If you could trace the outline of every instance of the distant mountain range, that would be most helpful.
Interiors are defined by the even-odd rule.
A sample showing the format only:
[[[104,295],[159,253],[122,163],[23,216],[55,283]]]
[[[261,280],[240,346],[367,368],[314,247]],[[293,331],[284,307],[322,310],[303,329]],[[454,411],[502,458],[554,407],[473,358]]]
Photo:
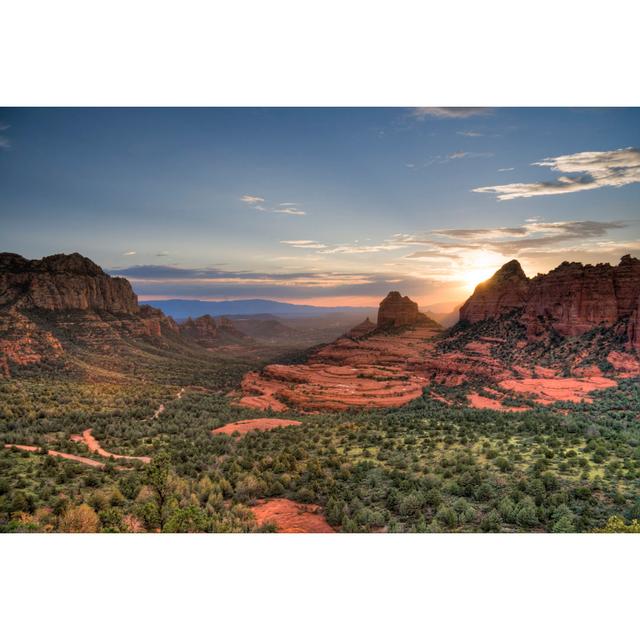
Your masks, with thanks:
[[[251,315],[262,314],[269,314],[279,316],[302,317],[314,317],[336,313],[356,313],[371,314],[375,317],[378,308],[370,307],[325,307],[287,303],[264,299],[255,299],[224,301],[209,301],[178,299],[168,300],[150,300],[145,303],[162,311],[177,320],[181,320],[190,317],[194,318],[207,314],[213,316]]]

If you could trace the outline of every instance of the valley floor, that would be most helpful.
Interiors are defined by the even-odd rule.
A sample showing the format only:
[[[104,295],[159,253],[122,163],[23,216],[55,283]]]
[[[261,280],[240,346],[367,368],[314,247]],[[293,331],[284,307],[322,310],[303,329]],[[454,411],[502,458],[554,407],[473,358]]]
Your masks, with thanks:
[[[242,374],[242,366],[232,382],[211,385],[59,381],[44,375],[0,382],[0,495],[0,531],[230,532],[273,531],[402,532],[577,532],[601,529],[614,516],[628,522],[640,516],[640,399],[638,378],[621,379],[618,386],[592,392],[597,402],[533,407],[526,411],[504,412],[447,404],[432,396],[447,392],[433,385],[407,406],[369,411],[306,413],[287,410],[274,416],[240,405],[227,394]]]

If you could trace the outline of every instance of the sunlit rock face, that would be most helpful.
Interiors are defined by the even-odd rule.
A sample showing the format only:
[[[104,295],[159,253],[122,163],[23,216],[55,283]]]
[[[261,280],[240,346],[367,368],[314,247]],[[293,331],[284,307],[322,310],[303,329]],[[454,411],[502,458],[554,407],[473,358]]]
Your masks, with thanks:
[[[467,321],[473,323],[484,320],[497,318],[504,314],[524,307],[527,301],[529,289],[529,280],[517,260],[512,260],[504,265],[488,280],[478,285],[472,295],[460,309],[460,320]]]
[[[638,347],[638,309],[640,293],[640,260],[625,255],[617,267],[608,264],[588,265],[565,262],[550,272],[528,279],[516,260],[507,263],[490,279],[480,284],[460,310],[460,319],[473,323],[483,320],[495,319],[513,310],[522,310],[520,321],[526,326],[528,340],[534,340],[547,335],[552,331],[562,336],[578,336],[597,327],[610,328],[620,321],[626,321],[630,344]]]

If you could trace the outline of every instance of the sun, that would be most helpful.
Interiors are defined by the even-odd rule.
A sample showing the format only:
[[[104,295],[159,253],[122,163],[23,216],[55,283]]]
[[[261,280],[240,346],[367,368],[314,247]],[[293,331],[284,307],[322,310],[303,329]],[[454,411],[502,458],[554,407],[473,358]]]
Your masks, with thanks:
[[[495,273],[495,269],[491,268],[483,267],[481,268],[475,268],[465,271],[462,279],[464,284],[464,288],[472,292],[478,284],[490,278]]]

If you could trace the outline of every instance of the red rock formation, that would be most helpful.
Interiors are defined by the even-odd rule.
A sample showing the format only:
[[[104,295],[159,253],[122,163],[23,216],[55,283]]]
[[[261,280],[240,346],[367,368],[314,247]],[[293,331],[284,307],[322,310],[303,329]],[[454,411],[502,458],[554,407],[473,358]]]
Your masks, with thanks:
[[[419,322],[424,322],[428,320],[426,316],[418,311],[418,305],[407,296],[402,296],[398,291],[391,291],[380,304],[378,313],[377,324],[378,328],[392,328],[413,325]]]
[[[228,318],[222,317],[217,321],[211,316],[207,314],[194,319],[188,318],[180,327],[180,333],[185,337],[196,342],[202,346],[209,347],[214,347],[231,342],[244,341],[250,340],[242,331],[238,330]]]
[[[358,324],[348,331],[345,335],[350,338],[356,339],[361,338],[374,331],[378,326],[370,321],[369,317],[367,317],[366,320]]]
[[[528,338],[534,339],[552,329],[564,336],[577,336],[599,326],[611,327],[618,319],[618,305],[614,283],[614,268],[609,265],[599,265],[595,266],[564,262],[558,267],[547,274],[536,276],[531,282],[528,299],[521,321],[526,325]]]
[[[472,295],[460,309],[460,320],[467,321],[473,323],[483,320],[496,318],[504,314],[523,307],[526,303],[528,294],[529,281],[517,260],[512,260],[504,265],[488,280],[479,284]]]
[[[73,309],[86,310],[104,310],[113,313],[136,313],[138,309],[137,297],[126,279],[110,277],[98,266],[90,260],[77,253],[69,255],[60,254],[47,257],[40,260],[28,260],[16,254],[4,253],[0,255],[0,305],[10,305],[20,308],[40,309],[52,311]]]
[[[208,341],[215,340],[218,336],[218,328],[214,319],[211,315],[207,314],[194,319],[189,318],[181,324],[180,329],[181,334],[196,341]]]
[[[527,336],[530,341],[547,335],[552,330],[563,336],[577,336],[597,327],[611,327],[620,321],[625,321],[630,345],[638,349],[640,345],[640,260],[627,255],[622,258],[618,266],[612,266],[608,264],[588,265],[565,262],[546,274],[541,274],[530,280],[525,275],[518,262],[514,260],[504,265],[492,278],[480,284],[460,310],[460,319],[473,323],[488,319],[495,319],[513,310],[522,309],[521,322],[527,328]]]

